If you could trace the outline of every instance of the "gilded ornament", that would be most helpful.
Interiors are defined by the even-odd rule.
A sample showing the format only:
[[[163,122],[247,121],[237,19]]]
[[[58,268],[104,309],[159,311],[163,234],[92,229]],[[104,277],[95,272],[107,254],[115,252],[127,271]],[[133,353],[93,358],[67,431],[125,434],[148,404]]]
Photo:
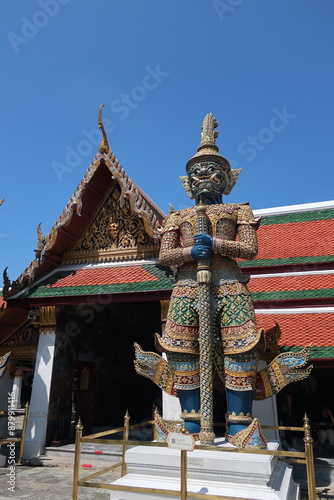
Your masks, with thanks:
[[[102,133],[102,141],[99,148],[99,152],[103,154],[108,153],[109,149],[109,146],[107,136],[104,127],[102,117],[102,109],[104,106],[104,104],[100,104],[102,105],[99,107],[98,118],[98,126],[100,129]]]

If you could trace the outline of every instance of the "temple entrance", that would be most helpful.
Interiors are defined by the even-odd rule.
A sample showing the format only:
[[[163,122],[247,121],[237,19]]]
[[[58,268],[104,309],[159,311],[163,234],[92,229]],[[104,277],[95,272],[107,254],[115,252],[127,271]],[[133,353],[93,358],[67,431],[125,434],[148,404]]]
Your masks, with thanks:
[[[84,424],[84,434],[91,433],[95,428],[117,427],[123,424],[123,417],[128,409],[132,424],[152,418],[152,410],[154,402],[161,397],[161,390],[149,380],[137,374],[134,368],[134,342],[138,342],[145,350],[154,351],[154,333],[161,330],[160,309],[160,302],[139,302],[108,304],[102,304],[84,304],[77,306],[64,306],[59,310],[56,350],[49,410],[49,423],[47,437],[47,446],[56,439],[61,442],[73,439],[73,428],[79,416]],[[59,408],[63,408],[66,402],[67,412],[72,411],[72,430],[69,423],[59,422]]]
[[[152,408],[154,401],[161,391],[147,379],[138,375],[134,368],[134,341],[147,346],[147,350],[154,350],[154,332],[160,331],[160,303],[150,303],[139,303],[117,304],[108,307],[106,311],[104,331],[96,343],[99,347],[100,361],[97,363],[94,396],[93,421],[94,426],[122,425],[126,410],[128,410],[133,423],[152,418]]]

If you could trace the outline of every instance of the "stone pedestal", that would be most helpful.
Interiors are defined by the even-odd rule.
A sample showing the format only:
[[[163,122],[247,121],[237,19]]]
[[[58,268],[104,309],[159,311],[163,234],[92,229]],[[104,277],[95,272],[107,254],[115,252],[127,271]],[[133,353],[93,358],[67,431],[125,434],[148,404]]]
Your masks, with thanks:
[[[230,452],[220,452],[201,450],[195,450],[187,453],[188,472],[187,481],[188,500],[193,500],[191,493],[196,493],[254,500],[299,500],[299,488],[292,478],[292,468],[270,455]],[[126,456],[128,471],[126,475],[113,483],[124,486],[165,489],[174,491],[180,491],[180,451],[174,449],[139,446],[128,450]],[[175,498],[175,495],[167,495],[122,491],[111,491],[110,500],[157,500]],[[221,438],[215,441],[216,446],[226,446],[234,448]],[[277,442],[270,442],[267,448],[275,451],[279,446]]]

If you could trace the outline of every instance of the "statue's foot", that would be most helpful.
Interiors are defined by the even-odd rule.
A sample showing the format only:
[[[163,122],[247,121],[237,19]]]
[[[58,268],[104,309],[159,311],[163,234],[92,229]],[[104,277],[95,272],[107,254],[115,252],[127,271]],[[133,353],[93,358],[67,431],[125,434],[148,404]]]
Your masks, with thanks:
[[[241,430],[232,436],[226,433],[226,440],[230,443],[240,448],[252,448],[267,449],[267,442],[262,432],[260,423],[258,419],[254,418],[250,425],[244,429]]]
[[[195,440],[199,439],[199,434],[191,434],[187,432],[184,432],[184,423],[180,421],[181,422],[175,422],[166,420],[157,412],[155,412],[154,417],[155,433],[155,437],[156,441],[161,442],[167,442],[168,433],[173,432],[191,435],[194,436]]]

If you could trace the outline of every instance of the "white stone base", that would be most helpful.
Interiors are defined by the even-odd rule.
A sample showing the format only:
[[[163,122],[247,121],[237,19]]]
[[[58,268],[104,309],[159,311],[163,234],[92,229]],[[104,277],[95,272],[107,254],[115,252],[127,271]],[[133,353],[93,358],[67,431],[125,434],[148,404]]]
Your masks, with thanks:
[[[191,493],[197,493],[238,498],[242,497],[252,500],[299,500],[299,486],[292,480],[292,468],[280,461],[275,457],[267,455],[199,450],[195,450],[187,453],[187,482],[188,500],[193,500]],[[138,446],[128,450],[126,456],[128,471],[126,475],[112,484],[125,486],[161,489],[180,491],[180,451],[168,448]],[[175,498],[176,496],[135,492],[111,491],[110,500],[155,500]],[[215,444],[234,448],[222,439],[217,439]],[[279,445],[275,442],[270,442],[267,448],[275,451]]]

